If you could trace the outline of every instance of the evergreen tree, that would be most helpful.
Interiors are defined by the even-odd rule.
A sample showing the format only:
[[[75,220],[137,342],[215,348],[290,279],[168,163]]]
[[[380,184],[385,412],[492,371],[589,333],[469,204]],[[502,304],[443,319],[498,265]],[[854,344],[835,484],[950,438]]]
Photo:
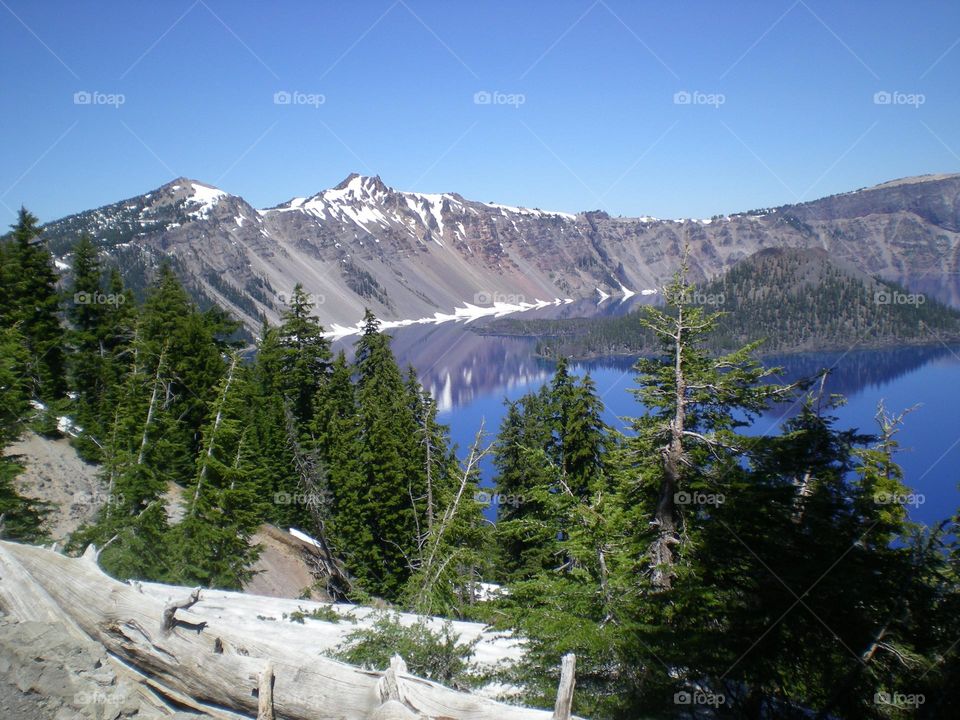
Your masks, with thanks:
[[[373,545],[354,549],[353,571],[368,588],[389,598],[397,598],[409,576],[418,537],[416,499],[425,496],[425,476],[416,471],[417,442],[415,421],[407,399],[405,384],[390,347],[390,338],[379,331],[379,322],[368,309],[364,321],[364,330],[356,345],[357,404],[360,430],[359,455],[364,489],[358,505],[358,521],[364,522],[372,531]]]
[[[250,567],[259,555],[259,549],[250,542],[263,514],[260,472],[248,441],[250,396],[246,369],[239,365],[239,355],[234,353],[228,370],[219,385],[202,432],[202,440],[194,482],[187,488],[188,500],[185,519],[173,529],[170,544],[173,557],[170,574],[181,584],[238,589],[252,576]]]
[[[268,514],[271,521],[283,528],[295,527],[305,529],[309,514],[303,504],[296,502],[300,486],[287,436],[285,409],[289,403],[284,394],[280,360],[281,351],[277,329],[264,322],[258,340],[256,357],[251,372],[251,420],[249,441],[254,455],[258,457],[265,484],[264,492],[270,502]]]
[[[602,418],[603,405],[596,393],[595,385],[589,375],[580,380],[570,374],[567,359],[560,358],[550,386],[509,405],[496,449],[497,497],[508,501],[499,508],[498,534],[503,576],[518,579],[562,566],[571,560],[560,553],[556,541],[569,531],[568,523],[573,521],[571,502],[588,502],[592,494],[602,490],[605,483],[605,456],[610,446],[609,431]]]
[[[407,374],[406,392],[415,427],[413,451],[415,459],[411,474],[419,479],[424,495],[413,498],[417,535],[411,575],[404,592],[405,603],[420,613],[463,617],[475,600],[477,584],[489,568],[488,545],[489,537],[478,498],[479,464],[489,451],[482,446],[483,434],[482,427],[462,468],[457,461],[455,450],[449,447],[448,427],[438,422],[436,402],[420,385],[414,368],[410,367]]]
[[[685,264],[665,291],[666,311],[648,305],[644,324],[661,340],[662,356],[639,360],[636,365],[638,388],[632,391],[646,408],[646,415],[633,421],[638,456],[654,454],[660,457],[654,469],[639,468],[645,481],[656,489],[653,525],[656,529],[647,553],[651,583],[655,589],[669,589],[682,546],[680,530],[684,510],[678,501],[694,492],[719,492],[724,482],[724,472],[751,442],[735,432],[777,398],[786,396],[792,389],[763,382],[778,370],[762,368],[753,357],[758,342],[715,358],[705,347],[705,338],[721,315],[708,315],[702,307],[692,304],[693,286],[687,282]]]
[[[49,508],[46,504],[23,497],[15,490],[15,479],[22,468],[15,457],[9,457],[4,454],[4,449],[21,434],[29,408],[29,401],[27,375],[28,355],[24,347],[24,342],[16,327],[0,327],[0,538],[19,540],[29,542],[41,539],[44,534],[42,523]]]
[[[548,451],[555,442],[549,392],[545,387],[540,392],[528,394],[515,403],[508,403],[500,433],[494,445],[495,483],[496,495],[502,502],[498,505],[497,538],[499,555],[498,568],[501,581],[525,579],[561,564],[556,543],[561,528],[555,504],[549,501],[560,484],[560,475],[553,455]]]
[[[7,292],[13,308],[13,321],[18,323],[29,352],[28,375],[31,395],[49,402],[62,398],[66,390],[66,367],[61,326],[58,315],[60,300],[57,289],[58,280],[50,254],[43,244],[37,218],[24,208],[20,208],[17,222],[12,227],[12,246],[8,251],[11,261],[5,282],[9,283],[12,275],[12,291]]]
[[[489,448],[482,448],[483,432],[482,426],[462,468],[442,466],[443,475],[433,478],[438,481],[430,496],[434,512],[428,516],[426,525],[421,525],[411,574],[403,593],[404,604],[420,614],[464,618],[477,597],[479,584],[488,568],[487,550],[489,539],[482,513],[482,504],[478,501],[479,465]]]
[[[170,537],[163,497],[171,483],[187,485],[196,477],[196,459],[200,453],[202,430],[225,368],[216,331],[222,327],[218,320],[200,313],[191,302],[168,266],[162,267],[136,320],[133,338],[125,348],[123,338],[111,338],[112,370],[126,372],[117,386],[115,407],[104,431],[102,473],[107,500],[94,525],[78,533],[73,541],[76,546],[92,542],[104,547],[100,564],[114,576],[159,579],[172,577]],[[123,332],[131,318],[118,312],[107,320]]]
[[[70,287],[67,316],[71,326],[67,334],[69,375],[69,384],[74,393],[73,417],[84,430],[82,445],[84,455],[91,459],[99,459],[98,437],[102,439],[106,414],[102,405],[108,396],[108,381],[106,339],[107,295],[102,292],[101,277],[102,273],[96,249],[90,237],[84,233],[73,249],[73,281]]]
[[[282,316],[278,334],[278,370],[282,383],[280,390],[289,401],[299,429],[304,433],[312,421],[316,398],[329,374],[331,357],[329,340],[323,336],[323,329],[317,317],[311,314],[313,306],[302,286],[298,283]]]
[[[369,523],[366,505],[366,477],[361,465],[361,428],[351,369],[342,350],[332,365],[330,380],[320,398],[320,406],[317,413],[318,423],[315,430],[326,463],[328,482],[331,492],[330,502],[331,520],[330,534],[338,556],[343,558],[351,572],[364,577],[363,563],[368,551],[375,544],[373,530]]]
[[[206,419],[207,410],[226,367],[217,332],[223,329],[218,316],[205,315],[197,309],[168,265],[163,265],[148,293],[141,312],[137,333],[139,346],[136,350],[142,363],[157,363],[162,354],[166,360],[162,381],[164,393],[162,399],[163,418],[175,419],[170,428],[164,430],[164,440],[177,450],[169,459],[170,463],[165,469],[169,479],[185,484],[193,475],[193,460],[199,451],[201,428]]]

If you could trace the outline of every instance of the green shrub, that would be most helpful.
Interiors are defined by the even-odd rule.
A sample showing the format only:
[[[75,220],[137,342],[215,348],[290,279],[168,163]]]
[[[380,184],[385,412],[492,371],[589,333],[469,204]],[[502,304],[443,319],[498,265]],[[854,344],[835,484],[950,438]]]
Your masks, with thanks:
[[[313,611],[308,612],[300,607],[288,615],[284,612],[283,617],[297,623],[304,624],[304,620],[308,618],[333,623],[339,623],[345,620],[355,624],[357,622],[356,618],[353,614],[349,613],[342,614],[338,612],[330,605],[315,608]]]
[[[379,614],[372,627],[360,628],[351,632],[331,655],[336,659],[372,670],[383,670],[389,666],[391,657],[396,654],[403,658],[412,674],[464,690],[475,683],[470,661],[477,641],[461,644],[449,621],[444,624],[442,630],[436,632],[422,619],[412,625],[402,625],[399,614]]]

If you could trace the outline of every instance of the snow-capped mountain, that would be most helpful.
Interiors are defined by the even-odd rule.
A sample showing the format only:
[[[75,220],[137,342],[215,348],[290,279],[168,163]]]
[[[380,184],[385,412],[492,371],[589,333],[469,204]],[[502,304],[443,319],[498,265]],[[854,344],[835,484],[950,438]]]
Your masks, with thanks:
[[[222,304],[254,329],[263,315],[274,320],[297,281],[314,297],[316,313],[326,325],[354,325],[368,306],[385,319],[420,318],[449,313],[456,307],[529,304],[573,297],[611,302],[661,285],[675,269],[684,244],[690,246],[692,271],[700,277],[711,277],[760,248],[771,246],[821,247],[869,273],[908,282],[915,277],[937,278],[956,272],[960,232],[960,175],[912,178],[802,204],[695,221],[611,217],[599,211],[570,214],[473,201],[454,193],[431,194],[393,190],[379,178],[352,174],[336,187],[259,211],[241,198],[201,182],[181,177],[149,193],[47,224],[44,232],[54,254],[68,267],[70,247],[82,231],[90,234],[105,254],[116,260],[131,285],[141,287],[158,264],[167,258],[200,301]]]

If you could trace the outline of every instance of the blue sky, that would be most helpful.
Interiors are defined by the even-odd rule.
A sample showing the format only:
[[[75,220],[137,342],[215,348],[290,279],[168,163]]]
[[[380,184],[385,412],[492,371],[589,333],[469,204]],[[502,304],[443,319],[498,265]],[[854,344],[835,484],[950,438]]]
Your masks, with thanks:
[[[612,214],[699,217],[811,199],[908,175],[960,171],[960,100],[956,83],[960,62],[960,2],[782,0],[705,2],[374,0],[354,2],[228,2],[224,0],[167,0],[158,3],[0,0],[0,55],[2,59],[0,213],[7,224],[21,203],[46,220],[148,191],[181,174],[209,182],[263,207],[333,186],[352,171],[379,175],[394,188],[427,192],[456,191],[472,199],[570,211],[600,208]],[[274,102],[281,92],[292,93],[288,105]]]

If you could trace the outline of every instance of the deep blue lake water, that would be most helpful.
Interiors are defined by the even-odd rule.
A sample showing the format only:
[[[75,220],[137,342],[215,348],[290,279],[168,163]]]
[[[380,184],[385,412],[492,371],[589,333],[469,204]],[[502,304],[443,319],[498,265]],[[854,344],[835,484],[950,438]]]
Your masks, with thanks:
[[[910,508],[911,518],[931,525],[957,512],[960,502],[960,347],[931,346],[797,355],[765,360],[765,364],[784,366],[784,381],[815,374],[821,368],[832,368],[826,391],[845,395],[848,403],[835,411],[839,427],[855,428],[866,433],[874,432],[877,405],[882,399],[888,410],[898,413],[915,405],[898,436],[903,451],[898,456],[907,484],[924,497],[922,503]],[[491,440],[504,415],[504,399],[514,400],[544,384],[552,375],[552,364],[534,357],[531,340],[481,336],[457,324],[394,329],[394,349],[401,363],[412,364],[441,407],[441,421],[447,424],[461,456],[465,456],[482,421]],[[575,373],[591,372],[606,406],[606,422],[617,428],[625,428],[623,417],[639,415],[643,410],[627,390],[634,386],[631,359],[613,359],[577,365]],[[786,405],[768,413],[754,423],[756,432],[768,432],[797,409]],[[488,461],[483,468],[485,482],[490,482],[493,469]]]

